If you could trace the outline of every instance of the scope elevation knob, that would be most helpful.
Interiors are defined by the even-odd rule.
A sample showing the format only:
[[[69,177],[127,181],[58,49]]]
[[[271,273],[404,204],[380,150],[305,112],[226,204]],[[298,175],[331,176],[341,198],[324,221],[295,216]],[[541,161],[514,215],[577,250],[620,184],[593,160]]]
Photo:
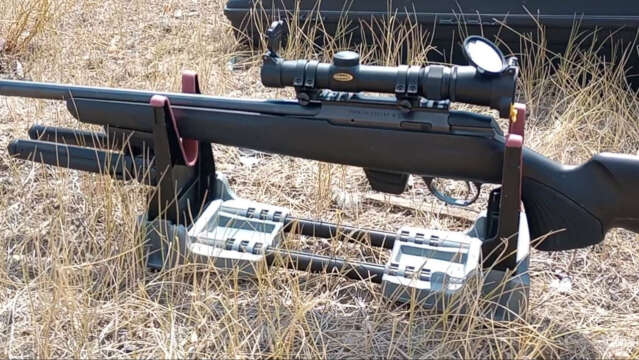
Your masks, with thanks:
[[[355,52],[351,51],[340,51],[335,54],[333,58],[333,65],[341,67],[354,67],[360,64],[359,54]]]

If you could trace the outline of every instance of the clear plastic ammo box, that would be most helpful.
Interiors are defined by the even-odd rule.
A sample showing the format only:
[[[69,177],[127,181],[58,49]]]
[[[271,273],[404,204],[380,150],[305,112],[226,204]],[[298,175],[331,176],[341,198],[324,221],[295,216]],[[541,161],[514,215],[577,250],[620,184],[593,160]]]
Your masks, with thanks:
[[[407,303],[413,299],[427,306],[434,306],[441,300],[445,300],[460,292],[473,276],[477,276],[482,244],[481,240],[460,232],[439,231],[408,227],[403,227],[399,231],[383,276],[382,283],[385,297]]]
[[[254,275],[259,262],[263,259],[267,248],[278,246],[281,239],[284,222],[288,215],[288,211],[283,208],[259,203],[242,199],[225,200],[217,200],[212,202],[189,230],[188,235],[191,240],[190,249],[193,254],[213,259],[215,266],[219,268],[237,269],[241,275],[249,276]]]

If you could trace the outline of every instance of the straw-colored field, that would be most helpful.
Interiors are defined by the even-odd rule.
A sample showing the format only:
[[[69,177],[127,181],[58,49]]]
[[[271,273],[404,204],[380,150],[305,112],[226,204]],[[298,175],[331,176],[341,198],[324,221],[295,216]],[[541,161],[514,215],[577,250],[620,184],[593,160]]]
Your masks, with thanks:
[[[124,184],[99,176],[13,160],[4,151],[9,140],[26,137],[26,130],[34,123],[59,126],[89,128],[72,120],[62,103],[0,97],[0,357],[83,358],[122,357],[170,358],[185,357],[235,358],[240,357],[381,357],[530,358],[639,357],[639,236],[625,231],[612,231],[601,245],[582,250],[549,254],[532,250],[530,275],[532,280],[529,312],[522,319],[509,323],[495,323],[475,316],[441,315],[431,311],[391,304],[382,299],[379,285],[347,280],[335,275],[318,275],[272,268],[253,282],[209,269],[189,266],[158,272],[146,270],[135,234],[135,217],[144,210],[146,188],[131,182]],[[0,78],[7,78],[168,91],[179,91],[179,75],[182,69],[198,70],[205,93],[231,97],[292,98],[292,91],[267,89],[259,83],[259,52],[255,52],[244,67],[233,70],[226,65],[240,50],[222,13],[224,0],[163,1],[117,0],[5,0],[0,2],[0,38],[5,40],[0,49]],[[590,53],[571,51],[552,75],[549,55],[534,45],[523,63],[520,100],[527,102],[530,110],[526,144],[552,158],[568,164],[579,164],[601,150],[636,154],[639,150],[639,99],[626,86],[621,66],[604,64]],[[236,149],[214,146],[217,165],[241,196],[290,208],[297,215],[395,231],[401,224],[461,230],[470,224],[432,213],[441,207],[418,179],[402,197],[412,204],[413,210],[365,199],[372,192],[361,169],[277,156],[248,157]],[[329,240],[289,239],[286,246],[355,259],[384,261],[389,254],[378,249]],[[398,33],[390,26],[366,57],[367,61],[395,64]],[[327,58],[339,45],[329,46],[319,55],[297,32],[287,56]],[[421,62],[428,48],[413,42],[412,63]],[[586,33],[579,38],[592,41]]]

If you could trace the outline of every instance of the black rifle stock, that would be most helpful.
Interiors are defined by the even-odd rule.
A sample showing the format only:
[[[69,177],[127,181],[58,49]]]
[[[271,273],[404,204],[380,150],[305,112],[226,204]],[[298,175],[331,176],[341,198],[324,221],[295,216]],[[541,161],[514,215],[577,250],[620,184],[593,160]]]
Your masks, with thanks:
[[[550,160],[528,149],[524,154],[524,173],[522,193],[522,199],[529,217],[530,232],[533,237],[540,237],[551,231],[564,231],[556,235],[550,236],[538,247],[545,250],[558,250],[589,246],[602,241],[607,231],[618,226],[639,233],[639,157],[628,155],[606,153],[598,154],[580,166],[564,166]]]
[[[166,93],[174,107],[181,135],[201,141],[249,148],[262,151],[378,170],[392,174],[409,174],[493,183],[500,182],[505,140],[490,117],[459,111],[422,114],[432,124],[440,123],[428,119],[441,115],[449,128],[427,131],[401,126],[402,112],[393,103],[371,106],[367,104],[330,102],[302,106],[292,101],[241,100],[197,95]],[[538,246],[544,250],[563,250],[583,247],[599,243],[610,228],[619,227],[639,232],[639,157],[615,154],[599,154],[581,166],[563,166],[529,149],[525,149],[523,155],[523,174],[522,195],[533,239],[553,233]],[[0,95],[66,100],[70,112],[82,122],[147,133],[153,124],[135,120],[143,118],[142,114],[152,111],[147,101],[156,93],[131,90],[96,88],[4,80],[0,84]],[[20,157],[28,157],[16,142],[8,146],[11,154]],[[344,120],[344,110],[359,110],[361,116]],[[420,121],[418,112],[411,117],[416,123]],[[371,122],[372,117],[383,119],[376,123]]]

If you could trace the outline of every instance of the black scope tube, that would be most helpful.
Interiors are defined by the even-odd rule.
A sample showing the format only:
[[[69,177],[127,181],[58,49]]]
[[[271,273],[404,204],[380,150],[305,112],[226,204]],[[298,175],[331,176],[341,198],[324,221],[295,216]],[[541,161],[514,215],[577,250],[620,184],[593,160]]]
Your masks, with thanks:
[[[351,52],[337,53],[333,63],[322,63],[306,60],[286,60],[276,57],[266,57],[261,70],[261,80],[266,87],[281,87],[292,86],[311,89],[329,89],[334,91],[392,93],[397,94],[416,95],[432,100],[448,100],[489,107],[499,111],[501,117],[508,118],[510,111],[510,107],[514,100],[518,68],[510,65],[501,74],[486,74],[479,72],[474,66],[446,66],[440,65],[418,66],[400,66],[396,67],[365,65],[360,65],[357,53]],[[349,58],[338,62],[340,56]]]

